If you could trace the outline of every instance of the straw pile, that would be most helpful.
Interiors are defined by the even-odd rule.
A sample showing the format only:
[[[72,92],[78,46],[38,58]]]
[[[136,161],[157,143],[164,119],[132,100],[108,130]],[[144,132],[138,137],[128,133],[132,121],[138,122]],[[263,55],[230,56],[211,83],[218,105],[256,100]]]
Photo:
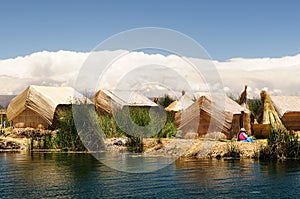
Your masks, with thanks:
[[[271,100],[270,96],[267,92],[267,91],[262,90],[260,94],[262,103],[262,107],[260,108],[258,122],[262,124],[270,124],[271,126],[274,130],[281,130],[286,131],[286,129],[281,120],[277,112],[276,111],[274,106]]]

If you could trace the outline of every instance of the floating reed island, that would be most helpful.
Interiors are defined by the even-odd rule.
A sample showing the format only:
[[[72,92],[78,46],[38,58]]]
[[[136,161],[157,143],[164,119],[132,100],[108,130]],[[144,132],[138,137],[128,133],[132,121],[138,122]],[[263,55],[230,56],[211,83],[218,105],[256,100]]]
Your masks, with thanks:
[[[140,152],[153,155],[161,154],[165,155],[169,154],[190,157],[228,157],[226,156],[277,158],[281,159],[288,158],[299,158],[299,152],[298,131],[300,131],[300,96],[271,96],[265,91],[261,91],[261,99],[247,99],[247,85],[238,100],[226,96],[222,97],[222,106],[208,93],[196,93],[192,96],[188,96],[184,91],[179,99],[173,99],[168,96],[161,98],[150,99],[138,93],[131,94],[129,98],[126,92],[112,92],[108,90],[99,90],[90,98],[69,87],[48,87],[31,85],[21,93],[10,100],[7,107],[2,106],[1,113],[1,125],[0,150],[51,150],[74,151],[86,151],[85,147],[81,141],[75,126],[72,110],[72,106],[89,105],[94,111],[96,121],[102,130],[106,150]],[[236,141],[237,134],[241,128],[245,128],[248,134],[254,138],[257,142],[242,144]],[[201,155],[203,148],[202,144],[208,141],[214,144],[215,148],[209,147],[210,151]],[[133,120],[137,127],[131,132],[124,131],[120,126],[129,126]],[[135,133],[140,126],[148,128],[149,135]],[[153,119],[153,115],[158,123],[163,122],[163,127],[158,130],[157,125],[149,125]],[[163,106],[167,116],[163,118],[156,114]],[[289,153],[283,150],[279,151],[280,147],[287,147],[293,151]],[[116,114],[120,116],[117,122],[114,118]],[[122,114],[125,109],[127,114]],[[251,149],[249,154],[247,147]]]

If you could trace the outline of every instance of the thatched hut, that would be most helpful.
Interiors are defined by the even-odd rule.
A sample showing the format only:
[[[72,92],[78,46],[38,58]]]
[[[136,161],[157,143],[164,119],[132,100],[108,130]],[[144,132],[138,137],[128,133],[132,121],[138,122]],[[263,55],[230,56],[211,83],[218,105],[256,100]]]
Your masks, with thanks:
[[[165,108],[166,111],[171,112],[176,112],[181,111],[186,109],[194,103],[194,102],[190,96],[189,98],[189,96],[185,94],[183,95],[177,100],[176,100],[169,105],[169,106]]]
[[[96,107],[97,112],[109,114],[112,114],[113,110],[116,110],[121,109],[124,107],[136,107],[147,108],[158,107],[158,105],[146,97],[136,92],[131,93],[127,92],[114,92],[107,90],[99,90],[93,97],[92,99]]]
[[[271,96],[271,99],[277,112],[283,123],[288,130],[300,130],[300,96]]]
[[[27,87],[27,89],[17,96],[13,98],[8,106],[7,111],[7,118],[12,124],[15,127],[26,128],[24,127],[39,128],[48,128],[52,123],[55,112],[58,105],[69,105],[73,103],[77,103],[80,101],[82,102],[87,100],[84,96],[76,91],[70,87],[55,87],[37,86],[34,85]]]
[[[177,128],[181,130],[183,137],[191,132],[197,133],[197,136],[202,137],[209,133],[221,132],[221,133],[225,134],[227,138],[231,138],[235,136],[239,131],[241,127],[245,127],[248,132],[251,132],[250,117],[250,111],[229,98],[225,97],[225,102],[223,107],[211,100],[211,97],[207,95],[202,95],[198,100],[185,110],[178,112],[175,116],[176,124]]]

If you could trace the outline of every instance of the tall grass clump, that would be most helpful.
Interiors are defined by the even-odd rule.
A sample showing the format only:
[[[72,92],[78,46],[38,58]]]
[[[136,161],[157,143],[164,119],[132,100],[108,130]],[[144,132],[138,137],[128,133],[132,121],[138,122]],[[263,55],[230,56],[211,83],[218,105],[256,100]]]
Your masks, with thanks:
[[[58,116],[59,120],[57,121],[57,125],[58,131],[54,139],[55,144],[57,147],[62,149],[65,148],[69,150],[76,151],[82,151],[86,150],[85,147],[80,139],[79,135],[78,135],[73,116],[73,113],[71,108],[67,108],[67,109],[58,112]]]
[[[262,105],[262,103],[260,99],[248,99],[247,102],[249,109],[253,115],[255,119],[258,119],[259,115],[259,110]]]
[[[126,106],[119,110],[115,110],[113,115],[100,112],[98,112],[98,117],[99,123],[106,137],[119,137],[126,136],[128,139],[127,145],[127,149],[132,152],[144,152],[143,142],[143,138],[147,138],[151,137],[153,138],[174,137],[177,131],[174,120],[174,114],[167,113],[167,118],[162,117],[161,113],[158,107],[126,107]],[[161,109],[165,108],[175,100],[167,95],[165,97],[160,99],[158,103]]]
[[[46,149],[51,149],[55,148],[55,141],[54,137],[53,137],[51,132],[47,132],[43,137],[43,148]]]
[[[177,129],[175,123],[175,114],[171,112],[166,112],[167,116],[165,124],[161,130],[156,134],[152,137],[159,138],[170,138],[175,137],[176,133],[177,133]],[[173,98],[168,95],[165,95],[164,98],[160,99],[158,102],[158,104],[164,108],[168,107],[171,103],[175,101]]]
[[[171,103],[175,101],[173,98],[168,95],[165,95],[164,97],[158,100],[158,104],[165,108],[169,106]]]
[[[176,133],[177,133],[177,129],[175,123],[175,115],[173,113],[169,112],[167,112],[167,117],[165,125],[163,127],[154,137],[159,138],[170,138],[175,137]]]
[[[124,107],[123,109],[116,112],[115,115],[116,122],[118,127],[117,128],[121,129],[121,133],[125,135],[128,139],[127,147],[129,151],[136,152],[143,152],[143,138],[151,137],[154,133],[158,131],[159,126],[159,122],[151,122],[152,119],[159,119],[159,114],[155,111],[150,111],[150,109],[146,107]]]
[[[107,138],[120,137],[121,137],[125,136],[124,132],[120,129],[112,115],[106,114],[98,114],[98,118],[99,124],[103,132]]]
[[[226,151],[223,156],[224,157],[237,158],[241,158],[239,157],[243,154],[242,153],[239,147],[235,143],[231,142],[229,143],[228,143]]]
[[[298,136],[294,135],[293,131],[277,130],[272,129],[268,139],[268,143],[267,146],[261,148],[260,152],[259,153],[259,159],[266,160],[275,160],[294,159],[299,159],[300,157],[300,145],[298,140]]]
[[[118,122],[113,123],[117,125],[115,128],[118,135],[125,135],[128,139],[127,147],[129,151],[136,152],[143,152],[144,148],[143,147],[143,138],[158,138],[171,137],[175,136],[176,132],[177,132],[176,127],[174,122],[174,118],[170,113],[170,116],[167,112],[167,118],[164,118],[157,109],[151,110],[145,107],[129,107],[119,111],[115,114],[115,118]]]

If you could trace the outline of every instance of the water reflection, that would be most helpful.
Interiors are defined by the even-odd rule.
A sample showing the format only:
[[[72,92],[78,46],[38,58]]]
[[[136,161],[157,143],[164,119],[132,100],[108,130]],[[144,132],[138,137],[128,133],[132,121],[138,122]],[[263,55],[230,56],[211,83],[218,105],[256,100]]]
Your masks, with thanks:
[[[39,197],[40,193],[44,192],[48,193],[50,197],[63,194],[68,195],[71,187],[76,187],[79,182],[80,184],[80,176],[86,176],[90,175],[91,171],[96,168],[98,162],[88,154],[84,159],[78,158],[78,154],[63,154],[39,153],[26,154],[22,153],[17,153],[13,154],[7,153],[9,154],[1,154],[1,162],[6,161],[1,166],[1,173],[0,182],[5,182],[5,192],[10,193],[7,191],[13,191],[13,195],[22,198],[25,190],[28,197]],[[33,188],[26,190],[28,187]]]
[[[194,184],[201,185],[200,187],[206,192],[216,193],[216,191],[223,195],[229,195],[233,193],[238,193],[249,187],[248,183],[252,181],[257,178],[256,171],[258,166],[257,166],[256,162],[249,160],[209,160],[206,159],[202,160],[194,160],[176,161],[176,170],[183,171],[185,175],[179,175],[180,181],[190,182],[187,184]]]
[[[95,159],[92,155],[86,154],[50,153],[34,153],[30,154],[12,153],[0,153],[0,198],[83,198],[191,198],[233,198],[237,197],[246,198],[262,198],[279,197],[298,198],[300,191],[299,178],[300,180],[300,164],[296,161],[289,161],[281,163],[275,162],[261,162],[250,160],[199,160],[179,159],[169,166],[155,172],[142,174],[121,172],[111,169]],[[155,160],[149,160],[145,157],[134,157],[138,161],[145,161],[150,162]],[[125,160],[129,157],[125,156]]]
[[[137,173],[143,173],[154,172],[167,166],[173,163],[177,158],[173,157],[151,156],[146,156],[141,154],[133,153],[117,153],[106,152],[102,153],[94,153],[93,155],[96,159],[101,161],[104,164],[108,166],[113,169],[115,169],[122,172]]]
[[[195,179],[199,178],[202,182],[203,178],[210,179],[222,179],[241,178],[239,177],[248,178],[254,178],[253,174],[259,167],[258,162],[251,160],[217,160],[207,159],[199,160],[193,159],[189,160],[187,159],[183,161],[182,160],[176,161],[176,169],[179,170],[186,171],[189,179]]]
[[[215,195],[222,195],[222,197],[238,196],[263,198],[278,197],[278,195],[294,198],[300,194],[300,187],[299,183],[300,175],[300,165],[298,161],[275,162],[260,162],[252,160],[209,160],[194,160],[176,161],[176,170],[184,172],[184,175],[178,175],[180,181],[191,182],[186,184],[195,184],[200,185],[201,189],[205,190],[206,194],[212,197]]]

